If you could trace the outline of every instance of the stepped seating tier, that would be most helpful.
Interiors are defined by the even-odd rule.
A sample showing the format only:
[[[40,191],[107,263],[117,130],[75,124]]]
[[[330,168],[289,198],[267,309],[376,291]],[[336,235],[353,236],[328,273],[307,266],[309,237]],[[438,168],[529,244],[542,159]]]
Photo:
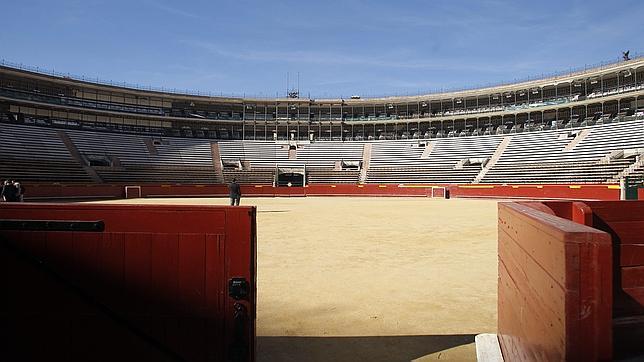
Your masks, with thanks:
[[[277,168],[306,168],[308,183],[428,183],[432,184],[455,183],[471,183],[479,179],[481,183],[599,183],[612,182],[630,168],[636,175],[642,173],[642,167],[635,167],[635,154],[623,159],[614,155],[620,151],[644,148],[644,119],[585,127],[583,131],[570,129],[495,135],[418,140],[300,142],[296,143],[265,141],[217,141],[218,153],[213,151],[210,139],[164,137],[75,130],[65,130],[63,137],[56,128],[0,122],[0,177],[33,182],[69,182],[168,183],[207,184],[229,182],[234,178],[245,184],[273,184]],[[343,161],[354,167],[362,160],[364,169],[342,169]],[[289,159],[289,150],[292,146],[296,148]],[[367,148],[368,162],[363,160]]]

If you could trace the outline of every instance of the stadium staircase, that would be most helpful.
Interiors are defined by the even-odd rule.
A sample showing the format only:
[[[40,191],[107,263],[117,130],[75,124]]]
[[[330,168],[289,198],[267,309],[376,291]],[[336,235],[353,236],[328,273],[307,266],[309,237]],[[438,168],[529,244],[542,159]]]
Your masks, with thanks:
[[[592,130],[593,129],[584,129],[577,133],[577,134],[571,142],[567,144],[564,148],[564,151],[571,151],[588,136]]]
[[[422,153],[420,157],[422,159],[427,159],[429,158],[431,153],[433,150],[436,143],[434,142],[429,142],[426,146]]]
[[[359,183],[362,184],[366,182],[368,170],[370,165],[372,149],[372,143],[368,143],[363,145],[362,160],[362,166],[360,170],[359,177]]]
[[[213,166],[216,176],[217,180],[224,181],[224,177],[223,173],[221,156],[220,153],[219,144],[215,142],[211,142],[210,145],[212,158],[212,162]]]
[[[103,181],[95,169],[90,166],[81,154],[78,149],[70,138],[65,131],[59,130],[57,134],[67,149],[74,160],[79,163],[85,172],[91,177],[92,181],[98,183],[102,183]]]
[[[622,171],[618,173],[615,177],[611,179],[611,182],[615,182],[615,183],[619,182],[623,178],[629,176],[644,176],[644,159],[643,155],[637,155],[635,161],[635,162]]]
[[[508,136],[503,138],[502,142],[500,143],[493,154],[488,161],[482,168],[475,178],[473,183],[480,183],[490,169],[495,165],[502,155],[503,153],[510,143],[513,137],[512,136]]]
[[[276,167],[306,167],[311,180],[317,183],[379,183],[405,184],[482,183],[593,183],[616,182],[625,175],[638,174],[644,167],[639,149],[644,150],[644,120],[636,120],[589,126],[588,131],[555,130],[499,135],[445,138],[429,140],[391,140],[368,142],[298,142],[297,160],[290,160],[284,144],[271,141],[216,141],[194,138],[156,137],[118,133],[68,129],[62,130],[45,126],[27,125],[4,122],[0,125],[0,176],[33,182],[74,182],[85,183],[100,182],[209,184],[227,181],[236,176],[241,183],[273,184]]]
[[[156,147],[155,147],[153,139],[149,138],[145,138],[144,142],[150,155],[157,156],[159,153]]]

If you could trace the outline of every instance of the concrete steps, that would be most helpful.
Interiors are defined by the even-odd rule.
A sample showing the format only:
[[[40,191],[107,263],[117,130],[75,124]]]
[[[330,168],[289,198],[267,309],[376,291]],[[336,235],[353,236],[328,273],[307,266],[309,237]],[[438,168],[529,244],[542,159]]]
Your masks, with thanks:
[[[613,178],[609,181],[612,182],[616,183],[618,182],[625,177],[629,176],[634,173],[638,172],[643,169],[644,169],[644,156],[640,155],[635,157],[637,158],[636,159],[634,163],[630,165],[622,171],[619,173]]]
[[[422,159],[427,159],[429,158],[431,153],[433,150],[436,143],[437,142],[429,142],[426,146],[422,153],[420,157]]]
[[[566,151],[570,151],[574,150],[574,148],[588,136],[592,130],[593,129],[584,129],[577,133],[577,134],[574,139],[565,146],[563,150]]]
[[[362,166],[360,170],[359,178],[358,182],[362,184],[366,182],[367,174],[370,164],[371,157],[372,151],[372,144],[370,143],[365,143],[363,147],[362,158]]]
[[[56,132],[59,137],[63,143],[66,147],[72,157],[83,169],[91,178],[94,182],[98,183],[102,183],[103,181],[95,169],[88,165],[78,149],[69,136],[64,131],[60,130]]]
[[[215,142],[211,142],[210,144],[213,167],[216,175],[217,180],[220,180],[220,182],[223,182],[224,180],[223,170],[221,157],[220,152],[219,144]]]
[[[498,146],[493,154],[475,178],[473,183],[480,183],[490,169],[497,163],[501,156],[512,140],[513,136],[506,136]]]

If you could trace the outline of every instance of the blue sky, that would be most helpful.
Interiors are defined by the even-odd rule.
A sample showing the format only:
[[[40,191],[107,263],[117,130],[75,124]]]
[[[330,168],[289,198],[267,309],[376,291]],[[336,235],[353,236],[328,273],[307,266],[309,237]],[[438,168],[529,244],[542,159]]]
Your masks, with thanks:
[[[465,87],[518,79],[618,58],[622,50],[630,49],[632,53],[644,51],[644,0],[590,1],[510,1],[494,0],[472,1],[444,0],[428,1],[243,1],[97,0],[63,1],[0,0],[3,11],[3,29],[0,33],[0,57],[9,61],[108,80],[236,95],[283,96],[286,91],[286,74],[290,71],[292,86],[299,71],[301,93],[317,98],[325,97],[416,94],[443,88]]]

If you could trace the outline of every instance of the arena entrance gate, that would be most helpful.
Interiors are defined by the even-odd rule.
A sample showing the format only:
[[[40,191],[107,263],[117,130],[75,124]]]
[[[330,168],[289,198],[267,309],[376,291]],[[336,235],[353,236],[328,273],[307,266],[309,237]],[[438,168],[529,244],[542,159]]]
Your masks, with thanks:
[[[3,294],[0,311],[0,333],[3,347],[0,353],[5,360],[68,360],[213,361],[254,361],[256,301],[256,211],[254,207],[66,204],[4,204],[0,209],[0,264],[3,269],[1,279]]]
[[[640,176],[625,176],[623,184],[624,190],[624,200],[638,200],[638,189],[644,187],[644,177]]]
[[[275,184],[279,187],[302,187],[305,185],[306,175],[306,170],[305,166],[299,167],[279,167],[278,165],[276,173],[276,180]]]

